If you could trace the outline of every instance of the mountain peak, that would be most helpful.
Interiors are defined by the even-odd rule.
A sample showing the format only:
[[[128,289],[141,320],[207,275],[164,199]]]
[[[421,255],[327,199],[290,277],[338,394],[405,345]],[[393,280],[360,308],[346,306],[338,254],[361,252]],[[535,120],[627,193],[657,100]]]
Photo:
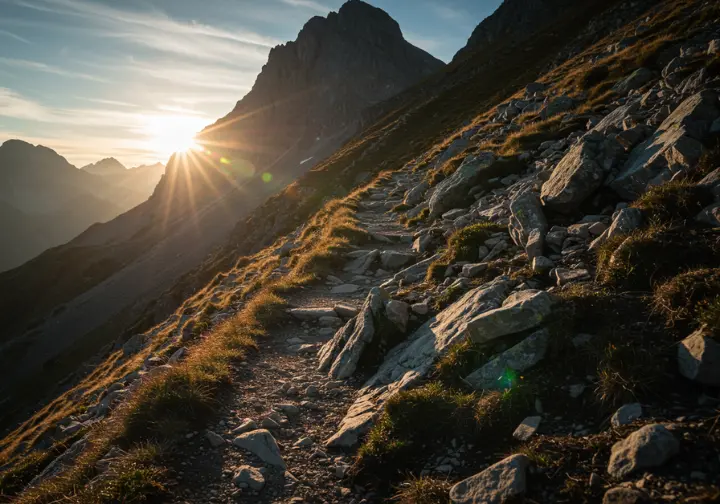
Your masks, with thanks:
[[[81,168],[83,171],[97,175],[108,175],[112,174],[123,173],[127,170],[125,166],[121,164],[118,160],[112,157],[107,157],[95,163],[89,164]]]

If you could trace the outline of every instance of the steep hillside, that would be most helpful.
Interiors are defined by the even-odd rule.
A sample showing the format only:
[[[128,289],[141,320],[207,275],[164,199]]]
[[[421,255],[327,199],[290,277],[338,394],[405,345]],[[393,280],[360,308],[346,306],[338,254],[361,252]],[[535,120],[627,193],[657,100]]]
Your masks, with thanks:
[[[139,321],[144,326],[162,321],[183,299],[162,296],[162,292],[203,261],[212,249],[225,242],[234,225],[273,193],[279,191],[348,138],[358,128],[360,110],[398,92],[443,64],[404,41],[397,24],[387,14],[362,2],[352,1],[327,19],[315,18],[300,33],[298,40],[276,49],[258,78],[258,85],[239,105],[245,114],[250,106],[258,109],[251,116],[263,121],[252,126],[249,119],[241,121],[229,117],[204,132],[205,150],[175,154],[167,164],[166,172],[148,200],[105,224],[93,226],[66,244],[46,252],[22,267],[0,274],[0,322],[6,329],[2,335],[3,363],[12,379],[0,385],[12,404],[24,408],[62,378],[81,368],[82,363],[119,337],[127,337]],[[221,133],[240,145],[247,141],[245,128],[251,128],[253,142],[259,142],[261,130],[280,140],[259,157],[210,138]],[[316,109],[291,107],[282,93],[302,91],[307,101],[321,86],[332,86],[339,95],[330,107],[318,100]],[[320,142],[300,143],[303,138],[315,138],[323,128],[335,132]],[[154,313],[149,320],[145,315],[150,305]],[[310,50],[321,40],[323,50]],[[13,409],[7,407],[3,413],[9,417]],[[383,84],[367,78],[374,74]]]
[[[110,347],[87,375],[3,438],[0,490],[18,503],[173,502],[388,502],[413,503],[522,502],[716,502],[720,493],[719,391],[720,275],[717,269],[720,246],[720,5],[696,0],[632,1],[582,3],[534,35],[533,44],[501,44],[461,59],[444,73],[386,104],[385,115],[323,163],[270,200],[233,231],[232,241],[184,282],[189,285],[215,273],[159,323]],[[159,304],[182,291],[179,284]]]

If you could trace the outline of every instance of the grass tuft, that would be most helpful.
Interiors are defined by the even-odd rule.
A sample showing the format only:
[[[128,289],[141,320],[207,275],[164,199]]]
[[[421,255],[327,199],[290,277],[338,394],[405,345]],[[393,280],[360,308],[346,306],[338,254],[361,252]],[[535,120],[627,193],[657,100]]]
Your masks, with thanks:
[[[399,485],[392,500],[401,504],[447,504],[450,485],[448,481],[436,478],[428,477],[411,477]]]
[[[632,206],[642,210],[649,219],[651,223],[657,225],[677,223],[686,220],[693,219],[699,212],[713,201],[713,196],[707,188],[686,181],[672,181],[651,188],[642,195]]]
[[[673,326],[680,322],[692,325],[698,315],[698,311],[702,302],[720,295],[720,269],[698,269],[685,272],[655,287],[653,297],[653,308],[664,316],[669,326]]]

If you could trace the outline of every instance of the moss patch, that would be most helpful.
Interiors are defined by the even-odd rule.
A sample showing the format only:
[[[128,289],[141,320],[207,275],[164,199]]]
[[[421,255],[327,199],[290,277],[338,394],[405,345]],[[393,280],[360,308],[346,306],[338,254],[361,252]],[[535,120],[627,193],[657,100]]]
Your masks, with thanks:
[[[657,225],[668,224],[692,219],[704,208],[713,202],[713,196],[707,188],[683,181],[673,181],[653,187],[647,191],[632,205],[643,211],[652,223]]]

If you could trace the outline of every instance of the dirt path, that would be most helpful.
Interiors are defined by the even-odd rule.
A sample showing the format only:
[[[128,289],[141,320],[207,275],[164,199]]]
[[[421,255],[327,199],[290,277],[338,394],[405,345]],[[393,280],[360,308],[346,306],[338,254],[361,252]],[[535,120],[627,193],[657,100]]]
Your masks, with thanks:
[[[317,351],[348,318],[341,319],[302,320],[292,317],[285,325],[272,331],[260,344],[260,351],[249,355],[247,360],[236,368],[233,389],[223,398],[220,419],[210,430],[222,436],[225,442],[214,448],[204,432],[195,432],[172,460],[176,478],[171,489],[174,495],[173,502],[197,503],[234,502],[263,503],[331,503],[374,502],[373,496],[360,487],[348,488],[342,479],[351,461],[351,454],[326,452],[323,442],[334,433],[363,382],[363,377],[357,376],[345,381],[334,380],[317,371]],[[410,251],[413,236],[387,213],[385,202],[418,182],[417,175],[389,181],[371,191],[361,205],[357,215],[362,225],[372,236],[372,240],[358,249]],[[335,272],[336,280],[307,287],[291,295],[288,300],[293,308],[332,308],[340,304],[356,309],[361,306],[369,290],[385,282],[393,273],[364,276],[341,271]],[[256,456],[233,445],[237,430],[248,419],[254,420],[258,428],[267,428],[276,440],[287,467],[286,471],[265,464]],[[238,487],[233,481],[239,467],[247,465],[259,470],[266,482],[261,490]],[[349,284],[359,287],[354,293],[333,293],[333,286]],[[279,405],[291,405],[291,413],[283,412]]]

